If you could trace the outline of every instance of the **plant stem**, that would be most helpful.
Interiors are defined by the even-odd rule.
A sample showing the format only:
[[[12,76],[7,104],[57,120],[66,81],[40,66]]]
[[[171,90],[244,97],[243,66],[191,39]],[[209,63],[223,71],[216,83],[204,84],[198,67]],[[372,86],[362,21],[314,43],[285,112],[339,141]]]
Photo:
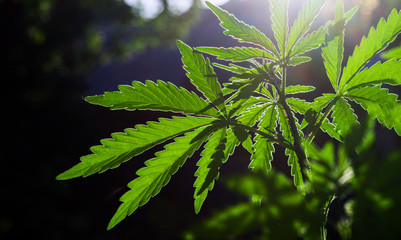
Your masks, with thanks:
[[[305,152],[302,147],[301,138],[299,134],[298,129],[296,125],[294,117],[290,108],[287,103],[285,91],[286,87],[286,71],[287,65],[286,58],[284,58],[284,62],[282,64],[282,82],[281,91],[279,91],[279,103],[283,106],[286,117],[287,117],[290,128],[291,134],[294,140],[293,147],[294,145],[294,150],[297,156],[301,166],[301,172],[304,182],[306,179],[303,170],[307,169],[307,161],[306,157]]]

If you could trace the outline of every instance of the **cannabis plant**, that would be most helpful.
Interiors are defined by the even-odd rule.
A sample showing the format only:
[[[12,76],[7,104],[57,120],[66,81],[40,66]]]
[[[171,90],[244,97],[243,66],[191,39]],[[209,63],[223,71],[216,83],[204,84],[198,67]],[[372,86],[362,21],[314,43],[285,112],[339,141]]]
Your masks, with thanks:
[[[241,145],[251,153],[249,168],[256,174],[269,175],[272,171],[271,161],[276,148],[283,148],[290,167],[293,184],[304,201],[310,201],[315,193],[314,188],[319,181],[309,160],[314,156],[313,140],[318,132],[323,131],[341,143],[354,126],[360,124],[350,102],[358,104],[383,125],[401,135],[401,106],[395,94],[391,94],[383,84],[397,85],[401,83],[401,62],[393,58],[387,61],[374,63],[371,67],[366,67],[372,58],[387,47],[401,31],[401,14],[394,9],[386,20],[382,19],[355,48],[343,68],[344,50],[344,30],[347,23],[357,11],[358,6],[345,13],[343,0],[337,0],[334,18],[310,33],[311,25],[323,6],[325,0],[306,0],[290,28],[288,17],[289,0],[270,0],[270,14],[275,43],[259,30],[241,21],[226,11],[208,2],[208,6],[219,19],[226,35],[248,44],[242,47],[228,48],[202,47],[192,48],[181,41],[177,43],[188,78],[203,96],[163,81],[132,82],[132,86],[121,85],[117,92],[107,92],[102,95],[86,97],[86,101],[113,109],[167,111],[180,114],[169,119],[160,118],[158,122],[150,122],[127,129],[122,133],[112,133],[112,138],[101,140],[102,145],[91,147],[92,154],[82,157],[81,162],[56,178],[62,180],[105,172],[155,146],[172,139],[155,157],[145,162],[146,166],[135,172],[138,176],[127,186],[131,189],[121,197],[122,203],[108,225],[110,229],[158,194],[174,174],[197,149],[203,148],[195,174],[194,209],[197,214],[219,176],[219,170],[232,154],[237,146]],[[307,93],[315,90],[315,86],[289,85],[287,79],[287,69],[312,60],[306,53],[320,47],[327,77],[334,91],[326,93],[310,102],[295,96],[301,93]],[[334,193],[327,193],[318,205],[321,222],[319,228],[321,239],[325,238],[325,218]],[[213,66],[233,73],[228,83],[220,84]],[[225,65],[211,62],[204,54],[208,54],[232,63]],[[263,201],[263,197],[255,195],[255,199]],[[344,171],[339,171],[338,179]]]

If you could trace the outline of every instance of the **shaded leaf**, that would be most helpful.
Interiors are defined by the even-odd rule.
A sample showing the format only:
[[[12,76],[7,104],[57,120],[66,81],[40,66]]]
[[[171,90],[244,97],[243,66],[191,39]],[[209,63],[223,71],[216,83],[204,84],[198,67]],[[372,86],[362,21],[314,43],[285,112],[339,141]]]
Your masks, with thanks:
[[[295,152],[289,149],[285,149],[285,153],[288,157],[288,164],[291,168],[291,176],[293,176],[294,185],[298,188],[302,187],[303,185],[303,179],[301,170],[299,162]],[[291,143],[295,142],[294,141],[293,138],[291,134],[291,129],[286,116],[284,109],[280,106],[278,109],[278,121],[280,125],[280,129],[284,138]]]
[[[194,197],[195,201],[194,204],[196,213],[199,213],[201,207],[207,196],[208,192],[213,189],[215,179],[217,179],[219,175],[219,170],[222,165],[227,159],[228,155],[226,155],[224,151],[226,146],[227,140],[227,130],[225,126],[212,133],[213,134],[205,145],[203,150],[201,154],[201,158],[196,165],[199,167],[195,174],[197,178],[194,184],[195,190]]]
[[[251,162],[248,167],[255,171],[260,171],[266,173],[271,170],[271,162],[273,159],[273,153],[275,150],[273,142],[270,141],[259,134],[257,134],[254,139],[254,145],[253,147],[254,151],[251,157]],[[277,113],[276,106],[272,105],[264,113],[258,126],[258,130],[271,134],[271,132],[275,132],[275,128],[277,127]]]

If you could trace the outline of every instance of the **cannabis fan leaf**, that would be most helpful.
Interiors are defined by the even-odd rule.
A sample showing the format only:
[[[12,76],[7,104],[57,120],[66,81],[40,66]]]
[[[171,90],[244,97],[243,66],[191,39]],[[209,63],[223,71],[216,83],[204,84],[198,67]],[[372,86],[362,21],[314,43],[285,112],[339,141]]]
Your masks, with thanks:
[[[260,30],[239,20],[233,15],[209,2],[205,3],[220,21],[226,35],[254,46],[220,47],[191,47],[181,41],[176,42],[182,57],[183,67],[190,82],[200,91],[201,96],[166,81],[133,81],[132,86],[124,85],[119,86],[119,91],[107,92],[102,95],[86,97],[87,102],[113,109],[164,111],[180,115],[126,128],[124,132],[111,134],[111,138],[101,140],[101,145],[89,148],[93,153],[82,157],[80,162],[56,178],[62,180],[87,176],[114,168],[153,147],[169,141],[152,159],[145,161],[145,166],[136,172],[137,177],[128,184],[129,190],[120,199],[122,203],[108,225],[109,230],[160,192],[182,165],[200,148],[200,158],[196,164],[198,168],[194,174],[194,212],[199,212],[207,196],[213,189],[220,174],[220,169],[229,164],[227,161],[238,145],[244,147],[250,154],[249,168],[253,174],[272,175],[272,162],[276,155],[276,149],[280,149],[289,165],[293,183],[299,193],[308,201],[306,188],[311,187],[312,178],[316,163],[311,169],[306,148],[313,149],[311,144],[320,130],[341,142],[361,120],[353,108],[358,104],[383,125],[401,135],[401,105],[396,94],[390,92],[384,84],[396,85],[401,84],[401,62],[394,59],[374,63],[372,59],[389,45],[401,33],[401,14],[394,9],[386,20],[381,19],[376,28],[371,28],[367,36],[362,38],[343,68],[345,29],[346,25],[359,8],[357,6],[345,13],[343,1],[337,0],[335,17],[310,33],[310,28],[324,4],[325,0],[306,0],[293,24],[289,22],[288,9],[292,5],[290,0],[269,0],[270,17],[276,45]],[[333,88],[334,92],[326,93],[310,102],[298,97],[320,88],[318,86],[307,86],[300,82],[288,86],[287,71],[289,66],[295,66],[311,61],[311,57],[301,55],[320,47],[328,82]],[[213,67],[228,71],[233,77],[221,84]],[[235,63],[221,64],[213,59]],[[321,236],[326,235],[323,224]],[[328,206],[331,202],[324,202],[321,206]],[[212,55],[214,59],[207,58],[204,54]]]

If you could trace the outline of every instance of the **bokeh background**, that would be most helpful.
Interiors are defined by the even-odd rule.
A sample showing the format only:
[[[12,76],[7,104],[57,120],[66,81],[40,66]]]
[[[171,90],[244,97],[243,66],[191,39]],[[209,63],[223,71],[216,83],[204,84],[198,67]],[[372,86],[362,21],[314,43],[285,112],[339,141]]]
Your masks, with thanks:
[[[0,238],[7,239],[32,237],[48,239],[180,239],[183,231],[213,211],[238,201],[239,197],[218,183],[208,197],[200,214],[195,216],[193,209],[193,185],[198,153],[184,165],[158,195],[111,231],[106,231],[107,223],[119,205],[118,199],[127,189],[126,184],[135,177],[135,171],[162,146],[146,152],[114,170],[87,178],[56,182],[55,177],[78,162],[80,156],[90,153],[89,146],[98,145],[100,139],[109,137],[111,133],[148,121],[155,121],[160,117],[170,117],[170,113],[142,111],[113,111],[86,103],[83,97],[116,90],[119,84],[129,84],[133,80],[143,81],[161,79],[194,90],[182,69],[180,55],[175,45],[176,39],[181,39],[191,46],[222,46],[227,47],[239,45],[236,41],[224,35],[216,17],[208,10],[200,0],[67,0],[0,0],[1,54],[2,95],[6,112],[2,115],[5,119],[0,176],[2,201],[0,213]],[[387,16],[393,8],[401,9],[400,0],[345,0],[347,9],[360,3],[362,8],[346,28],[346,56],[357,45],[363,35],[367,34],[371,25],[375,25],[381,17]],[[215,2],[244,21],[257,27],[272,37],[267,0],[220,0]],[[304,84],[317,86],[317,91],[304,97],[310,100],[324,92],[331,92],[329,82],[325,76],[320,52],[316,50],[309,54],[316,60],[289,71],[290,84]],[[249,156],[241,148],[221,170],[221,175],[243,172],[249,163]],[[379,127],[377,148],[385,152],[398,147],[398,139],[395,133]],[[333,8],[329,1],[312,28],[316,28],[324,21],[333,17]],[[281,158],[279,149],[273,165],[280,171],[288,171],[286,160]],[[293,0],[291,6],[291,18],[293,19],[303,0]],[[217,70],[221,82],[225,82],[231,76]],[[317,136],[321,144],[328,139],[324,134]],[[399,39],[392,46],[399,44]]]

